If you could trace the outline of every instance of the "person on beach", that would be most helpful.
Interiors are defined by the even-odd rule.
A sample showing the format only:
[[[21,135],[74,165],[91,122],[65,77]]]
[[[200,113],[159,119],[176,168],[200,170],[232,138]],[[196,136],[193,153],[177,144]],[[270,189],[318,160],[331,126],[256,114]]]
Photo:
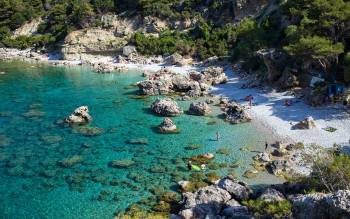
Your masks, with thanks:
[[[190,170],[192,169],[192,161],[188,161],[187,166],[189,171]]]
[[[266,141],[265,143],[265,151],[266,151],[268,147],[268,143]]]
[[[217,130],[216,135],[216,141],[219,141],[220,139],[220,134]]]
[[[252,107],[253,103],[252,103],[254,98],[251,94],[247,96],[244,98],[246,101],[250,101],[249,102],[250,109]]]

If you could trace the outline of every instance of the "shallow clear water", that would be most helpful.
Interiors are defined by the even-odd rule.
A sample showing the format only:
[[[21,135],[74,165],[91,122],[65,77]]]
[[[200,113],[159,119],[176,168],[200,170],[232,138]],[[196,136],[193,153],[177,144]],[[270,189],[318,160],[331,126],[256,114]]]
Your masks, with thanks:
[[[164,119],[154,115],[148,110],[153,98],[139,99],[132,98],[137,88],[130,85],[142,79],[139,73],[133,72],[113,74],[97,74],[84,67],[56,67],[23,63],[7,63],[0,63],[0,79],[0,194],[0,218],[111,218],[114,213],[124,210],[128,205],[153,195],[156,190],[171,190],[179,179],[188,179],[189,172],[183,159],[192,155],[208,152],[214,153],[220,148],[230,148],[230,155],[216,154],[215,162],[229,164],[239,160],[241,166],[234,170],[239,177],[249,166],[253,154],[239,149],[248,146],[255,149],[261,149],[264,141],[270,138],[265,132],[256,128],[253,124],[231,125],[223,122],[218,116],[218,109],[209,117],[197,117],[184,114],[173,119],[181,130],[180,134],[166,135],[156,133],[154,128]],[[86,136],[75,129],[56,124],[57,120],[67,117],[76,107],[87,104],[94,119],[90,126],[104,129],[103,134],[96,136]],[[109,167],[108,162],[119,159],[136,161],[134,165],[121,169]],[[267,183],[279,179],[263,174],[252,180],[244,179],[253,184]],[[132,139],[145,139],[149,143],[144,145],[127,144]],[[71,167],[62,167],[59,162],[65,159],[76,160]],[[229,166],[215,170],[220,176],[233,171]],[[191,144],[202,145],[198,150],[187,150],[186,147]],[[223,138],[218,142],[213,140],[217,130]],[[186,110],[190,102],[178,102]]]

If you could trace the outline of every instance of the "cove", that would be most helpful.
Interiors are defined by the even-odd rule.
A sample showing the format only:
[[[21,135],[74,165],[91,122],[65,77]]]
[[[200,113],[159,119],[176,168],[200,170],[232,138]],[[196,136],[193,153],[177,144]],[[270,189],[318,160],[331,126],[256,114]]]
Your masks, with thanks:
[[[251,169],[251,158],[255,153],[240,149],[247,148],[254,151],[262,151],[265,140],[272,141],[270,134],[253,123],[233,125],[224,122],[219,116],[220,112],[218,108],[209,116],[201,117],[184,114],[172,119],[181,131],[177,134],[159,134],[155,128],[162,122],[163,118],[152,114],[149,109],[151,103],[158,97],[137,98],[137,88],[132,84],[143,79],[140,72],[127,72],[107,74],[98,74],[83,66],[67,67],[57,67],[46,65],[17,62],[1,62],[0,70],[0,86],[0,218],[112,218],[114,214],[123,211],[130,205],[165,191],[176,190],[176,182],[189,178],[191,173],[187,168],[185,159],[191,156],[209,152],[214,153],[217,166],[209,168],[205,172],[214,172],[221,177],[234,171],[239,179],[247,169]],[[83,105],[88,106],[93,120],[88,129],[63,126],[56,122],[65,118],[76,108]],[[278,182],[278,178],[262,173],[256,178],[243,180],[255,185]],[[114,160],[131,161],[129,166],[122,168],[112,168],[110,162]],[[185,111],[192,101],[177,101]],[[220,132],[221,138],[219,142],[215,140],[215,132]],[[189,145],[200,145],[198,149],[189,150]],[[230,153],[216,153],[224,148]],[[239,163],[239,167],[233,168],[233,163]],[[143,200],[143,204],[146,209],[149,205]]]

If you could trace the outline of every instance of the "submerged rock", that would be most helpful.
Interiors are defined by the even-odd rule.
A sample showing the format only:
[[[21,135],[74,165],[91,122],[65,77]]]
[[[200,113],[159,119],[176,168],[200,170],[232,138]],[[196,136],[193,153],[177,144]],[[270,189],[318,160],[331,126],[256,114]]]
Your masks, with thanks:
[[[144,138],[139,138],[141,139],[131,139],[127,141],[127,144],[144,145],[148,144],[148,139]]]
[[[89,111],[87,106],[81,106],[74,110],[74,111],[69,117],[65,118],[65,120],[64,121],[69,124],[84,124],[88,123],[92,121],[92,117],[89,115]]]
[[[48,144],[52,144],[59,143],[61,140],[62,142],[62,137],[58,135],[45,135],[47,136],[43,136],[42,135],[41,140],[44,142]]]
[[[191,104],[188,111],[189,114],[201,116],[208,115],[211,111],[211,110],[208,104],[204,102],[197,102],[195,103],[191,103]]]
[[[86,126],[76,126],[78,127],[74,127],[73,131],[74,133],[78,133],[82,135],[87,136],[89,137],[102,135],[104,133],[104,129],[102,128]]]
[[[178,133],[179,131],[176,126],[174,122],[170,119],[169,118],[165,118],[161,124],[159,125],[158,129],[160,133]]]
[[[117,168],[127,168],[135,164],[135,162],[131,160],[114,160],[110,162],[109,165],[110,167]]]
[[[225,116],[225,120],[233,124],[236,124],[243,123],[251,121],[251,117],[246,113],[242,105],[239,104],[235,102],[232,102],[226,106],[224,114]]]
[[[153,112],[159,115],[164,116],[177,116],[183,113],[183,112],[179,106],[178,107],[177,103],[169,98],[166,98],[162,99],[158,99],[152,103],[151,108]]]
[[[58,162],[58,165],[64,167],[68,168],[72,167],[77,164],[82,162],[83,160],[84,159],[80,156],[76,155],[75,156],[67,158],[64,159]]]

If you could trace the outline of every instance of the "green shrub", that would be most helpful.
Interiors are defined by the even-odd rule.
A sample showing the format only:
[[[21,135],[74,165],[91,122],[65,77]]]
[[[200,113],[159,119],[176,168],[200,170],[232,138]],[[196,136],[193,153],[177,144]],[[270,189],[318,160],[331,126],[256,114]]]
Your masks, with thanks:
[[[292,205],[288,200],[276,202],[267,202],[263,200],[250,200],[246,201],[243,201],[242,204],[248,207],[248,208],[254,215],[255,216],[259,218],[263,217],[282,218],[290,218],[292,214],[291,211]]]

